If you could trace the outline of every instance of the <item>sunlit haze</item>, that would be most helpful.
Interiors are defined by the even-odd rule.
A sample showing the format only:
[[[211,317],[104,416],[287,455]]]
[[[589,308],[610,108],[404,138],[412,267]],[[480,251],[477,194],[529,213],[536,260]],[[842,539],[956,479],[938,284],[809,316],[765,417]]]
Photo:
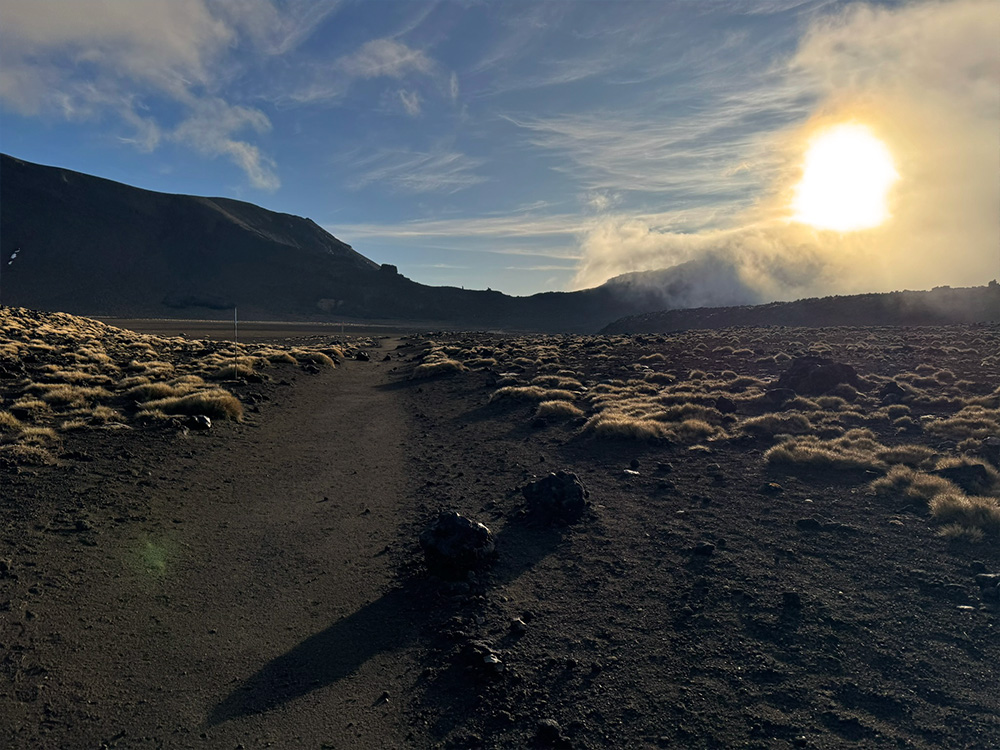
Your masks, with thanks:
[[[802,180],[797,187],[794,204],[795,220],[822,229],[850,231],[876,227],[888,218],[887,193],[898,177],[891,154],[885,145],[866,128],[859,125],[841,125],[824,132],[815,138],[805,155]]]
[[[151,190],[236,198],[313,220],[363,254],[422,283],[494,289],[520,294],[595,286],[618,274],[662,268],[710,256],[727,271],[723,276],[767,298],[983,284],[1000,274],[1000,148],[1000,14],[995,0],[844,2],[837,0],[631,1],[512,0],[508,2],[300,0],[151,0],[109,3],[96,0],[0,0],[0,150],[19,158],[101,176]],[[694,304],[726,298],[724,285],[705,278],[688,301]]]

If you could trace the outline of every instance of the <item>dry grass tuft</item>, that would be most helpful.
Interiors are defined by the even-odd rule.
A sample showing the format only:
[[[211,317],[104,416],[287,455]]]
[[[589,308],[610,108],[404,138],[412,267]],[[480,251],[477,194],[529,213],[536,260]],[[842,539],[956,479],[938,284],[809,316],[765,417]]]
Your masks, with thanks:
[[[6,411],[0,411],[0,433],[19,433],[23,428],[23,424],[13,415]]]
[[[930,512],[933,517],[944,524],[953,524],[980,534],[992,536],[1000,534],[1000,503],[995,497],[979,496],[969,496],[959,493],[943,493],[934,497],[930,502]]]
[[[453,359],[440,359],[433,361],[425,362],[416,366],[411,375],[411,379],[416,379],[427,378],[436,376],[461,372],[466,369],[462,363]]]
[[[499,389],[490,396],[490,403],[512,400],[517,401],[548,401],[552,400],[571,401],[576,398],[576,394],[566,390],[554,389],[547,389],[537,386],[507,386]]]
[[[584,416],[584,411],[570,402],[555,400],[540,402],[535,416],[561,419],[578,418]]]
[[[34,445],[12,444],[10,445],[0,445],[0,465],[17,466],[23,465],[36,466],[49,465],[56,462],[47,449]]]
[[[607,414],[603,413],[591,418],[584,427],[584,432],[592,432],[597,438],[612,439],[651,440],[665,437],[668,431],[667,426],[663,423],[648,419],[631,417],[621,414]]]
[[[908,467],[902,466],[893,466],[885,476],[875,480],[868,486],[876,496],[887,499],[903,499],[917,502],[921,504],[927,504],[938,495],[948,493],[961,493],[960,489],[950,481],[938,476],[916,471]]]
[[[228,419],[236,421],[241,421],[243,414],[243,407],[239,400],[229,392],[219,389],[213,389],[192,393],[187,395],[172,397],[151,401],[145,404],[142,412],[154,412],[158,411],[168,415],[205,415],[214,419]]]

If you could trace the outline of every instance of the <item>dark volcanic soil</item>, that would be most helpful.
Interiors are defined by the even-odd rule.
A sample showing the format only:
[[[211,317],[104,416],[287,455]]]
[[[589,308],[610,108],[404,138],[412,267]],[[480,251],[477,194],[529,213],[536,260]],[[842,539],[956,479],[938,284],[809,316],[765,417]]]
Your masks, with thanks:
[[[684,378],[691,369],[774,380],[786,365],[772,347],[793,353],[813,340],[866,377],[946,367],[973,392],[990,393],[997,383],[997,364],[968,340],[996,353],[997,328],[728,332],[731,346],[713,349],[698,338],[523,339],[516,364],[503,337],[457,335],[436,340],[456,359],[495,356],[495,364],[428,379],[408,379],[427,347],[422,337],[386,341],[370,362],[344,361],[342,368],[263,387],[270,400],[244,422],[193,434],[164,427],[67,435],[59,465],[1,473],[3,522],[0,580],[0,744],[13,747],[306,747],[988,748],[1000,745],[998,609],[981,598],[975,575],[1000,572],[998,538],[946,540],[924,506],[873,496],[867,485],[882,472],[777,470],[763,462],[769,439],[606,440],[583,429],[584,419],[535,419],[535,403],[489,400],[499,386],[565,368],[587,387],[639,378],[655,392],[651,371]],[[444,582],[424,572],[417,535],[443,509],[457,509],[493,529],[498,555],[491,569],[460,582]],[[523,484],[560,468],[577,474],[591,493],[589,513],[572,525],[539,526],[524,516]],[[872,419],[864,423],[885,444],[914,443],[957,456],[958,441]],[[912,408],[914,418],[946,416],[960,408],[925,385],[930,400]],[[501,666],[483,665],[488,648]]]

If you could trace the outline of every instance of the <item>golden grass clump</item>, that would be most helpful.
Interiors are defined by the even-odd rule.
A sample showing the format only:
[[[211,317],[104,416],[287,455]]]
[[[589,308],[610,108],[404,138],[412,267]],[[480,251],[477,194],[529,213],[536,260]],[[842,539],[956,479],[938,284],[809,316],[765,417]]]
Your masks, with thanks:
[[[242,364],[228,364],[209,374],[208,377],[214,380],[231,380],[244,379],[257,374],[253,368]]]
[[[563,419],[578,418],[584,416],[584,411],[570,402],[557,400],[540,402],[536,413],[536,417],[544,417],[556,419]]]
[[[886,475],[870,483],[869,487],[876,496],[887,499],[905,499],[927,504],[937,495],[945,493],[961,493],[960,489],[953,483],[942,477],[917,471],[909,467],[903,466],[893,466]]]
[[[841,437],[831,440],[822,440],[812,435],[789,439],[769,449],[764,455],[764,461],[769,465],[778,465],[793,468],[843,470],[876,470],[885,468],[885,463],[876,456],[876,451],[886,448],[875,441],[869,430],[850,430]]]
[[[137,385],[125,391],[123,395],[127,398],[140,402],[143,402],[171,397],[177,395],[177,389],[168,383],[160,382]]]
[[[462,363],[453,359],[436,359],[436,360],[425,362],[420,364],[415,367],[411,375],[411,379],[416,379],[427,378],[447,374],[452,374],[463,371],[466,369]]]
[[[239,400],[229,392],[219,389],[212,389],[192,393],[182,396],[171,397],[147,402],[144,406],[142,412],[154,412],[158,411],[168,415],[205,415],[214,419],[228,419],[236,421],[241,421],[243,414],[243,407]]]
[[[270,363],[277,364],[297,364],[297,360],[287,352],[279,351],[275,351],[273,352],[268,352],[265,356]]]
[[[608,439],[650,440],[665,437],[668,427],[663,423],[648,419],[631,417],[623,414],[612,414],[602,413],[591,418],[584,427],[584,432],[594,433],[595,437]]]
[[[0,411],[0,433],[18,433],[24,428],[23,424],[13,415],[7,411]]]
[[[575,400],[576,394],[566,390],[554,389],[547,389],[537,386],[505,386],[494,392],[490,398],[490,403],[506,401],[547,401],[551,400],[570,401]]]
[[[945,536],[957,536],[955,526],[971,531],[966,533],[974,538],[981,535],[993,536],[1000,534],[1000,502],[996,497],[980,496],[968,496],[961,493],[942,493],[935,496],[929,503],[931,515],[940,522],[947,525],[942,531]]]
[[[577,379],[570,377],[566,377],[555,375],[543,375],[538,376],[531,380],[531,385],[536,385],[548,388],[553,388],[571,390],[579,390],[584,387]]]
[[[814,428],[809,419],[803,414],[796,412],[788,412],[779,414],[767,414],[746,419],[739,426],[739,430],[744,434],[759,438],[772,437],[780,434],[797,435],[810,434]]]
[[[49,465],[55,463],[54,459],[47,449],[38,445],[11,444],[7,445],[0,445],[0,465],[23,465],[36,466]]]
[[[290,350],[290,353],[296,360],[299,364],[310,363],[319,367],[330,368],[334,368],[335,364],[332,358],[328,355],[318,351],[298,348]]]
[[[973,405],[964,407],[952,417],[928,422],[925,426],[925,431],[931,434],[957,439],[971,438],[980,439],[1000,434],[1000,409],[990,409],[980,405]]]

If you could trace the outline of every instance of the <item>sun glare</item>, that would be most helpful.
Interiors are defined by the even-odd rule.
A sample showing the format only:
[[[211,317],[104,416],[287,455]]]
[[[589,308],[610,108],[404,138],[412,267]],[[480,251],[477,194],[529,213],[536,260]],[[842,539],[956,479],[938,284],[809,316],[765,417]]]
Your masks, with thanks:
[[[892,156],[885,144],[863,125],[845,124],[825,130],[811,141],[804,161],[802,181],[798,184],[792,207],[795,212],[793,219],[817,228],[844,232],[876,227],[889,217],[886,201],[889,189],[898,178]]]

